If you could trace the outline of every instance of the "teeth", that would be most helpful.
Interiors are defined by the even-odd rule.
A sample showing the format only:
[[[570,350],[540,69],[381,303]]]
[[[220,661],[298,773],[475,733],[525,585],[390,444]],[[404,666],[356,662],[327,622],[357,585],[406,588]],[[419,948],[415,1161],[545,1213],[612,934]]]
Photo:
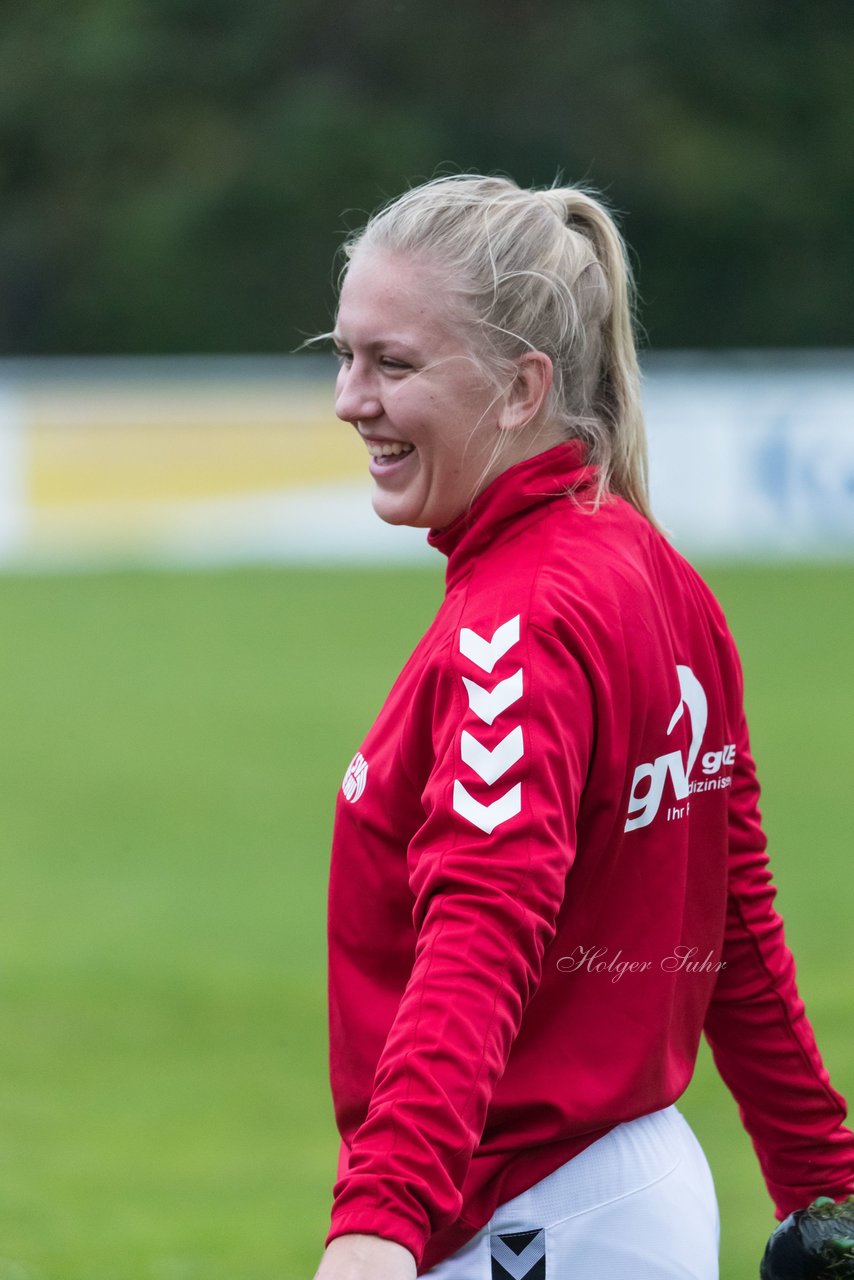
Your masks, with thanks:
[[[397,442],[391,443],[376,443],[366,442],[370,455],[375,458],[379,457],[394,456],[406,454],[413,451],[414,445]]]

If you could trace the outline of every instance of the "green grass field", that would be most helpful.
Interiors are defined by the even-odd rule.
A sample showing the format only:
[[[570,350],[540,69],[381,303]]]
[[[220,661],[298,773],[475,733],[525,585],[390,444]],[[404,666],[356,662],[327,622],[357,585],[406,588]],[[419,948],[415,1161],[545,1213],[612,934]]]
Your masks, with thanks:
[[[441,577],[434,571],[266,571],[0,577],[0,919],[0,1280],[310,1280],[323,1242],[336,1146],[326,1079],[324,977],[324,891],[333,800],[340,778],[392,679],[441,598]],[[854,566],[712,570],[707,574],[730,616],[746,665],[749,707],[780,894],[808,1005],[837,1088],[854,1096],[854,1022],[850,802],[854,757]],[[704,1056],[684,1106],[710,1156],[723,1208],[723,1280],[752,1280],[771,1220],[770,1204],[735,1109]]]

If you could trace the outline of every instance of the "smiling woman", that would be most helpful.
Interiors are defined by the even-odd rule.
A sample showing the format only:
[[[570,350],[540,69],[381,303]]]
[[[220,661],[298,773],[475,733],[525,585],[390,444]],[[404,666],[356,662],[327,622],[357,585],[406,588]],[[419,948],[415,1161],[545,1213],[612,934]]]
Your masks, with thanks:
[[[386,522],[429,528],[428,541],[448,559],[445,600],[352,760],[338,797],[329,885],[330,1078],[341,1145],[330,1232],[316,1280],[407,1280],[418,1271],[439,1280],[604,1280],[716,1280],[718,1225],[714,1187],[701,1147],[674,1105],[690,1081],[702,1032],[739,1104],[779,1215],[854,1190],[854,1142],[803,1012],[770,881],[735,645],[714,596],[658,529],[648,506],[644,436],[624,245],[603,204],[575,187],[525,192],[506,179],[459,176],[416,187],[375,216],[349,244],[335,332],[340,361],[336,409],[367,444],[375,510]]]
[[[544,406],[552,377],[551,361],[541,352],[525,354],[506,387],[497,387],[466,343],[464,332],[447,308],[434,303],[446,292],[443,274],[434,266],[380,249],[363,248],[352,260],[342,287],[335,337],[341,366],[337,384],[336,413],[355,426],[371,454],[370,472],[375,482],[373,505],[379,516],[390,523],[429,528],[446,526],[464,510],[497,473],[544,446],[543,433],[532,428]],[[552,424],[547,443],[557,444],[562,435]],[[505,448],[495,448],[504,435]]]

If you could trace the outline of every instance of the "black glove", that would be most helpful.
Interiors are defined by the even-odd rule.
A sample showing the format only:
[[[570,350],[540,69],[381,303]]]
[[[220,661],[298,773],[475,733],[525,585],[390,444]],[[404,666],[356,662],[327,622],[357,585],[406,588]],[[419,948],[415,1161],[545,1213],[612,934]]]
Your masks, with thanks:
[[[760,1280],[854,1280],[854,1195],[838,1203],[827,1197],[818,1198],[808,1208],[791,1213],[770,1236],[760,1268]]]

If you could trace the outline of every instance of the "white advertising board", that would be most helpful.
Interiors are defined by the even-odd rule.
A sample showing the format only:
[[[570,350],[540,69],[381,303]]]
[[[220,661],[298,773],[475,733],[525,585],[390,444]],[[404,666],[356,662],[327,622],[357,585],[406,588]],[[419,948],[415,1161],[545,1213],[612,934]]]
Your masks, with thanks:
[[[266,561],[383,561],[433,557],[421,531],[387,528],[372,513],[365,451],[351,428],[336,421],[333,410],[334,367],[324,358],[284,358],[0,361],[0,563],[19,568],[127,564],[185,564]],[[813,354],[677,353],[647,356],[644,385],[653,508],[678,547],[694,558],[854,557],[854,352]]]
[[[645,388],[645,406],[650,445],[650,470],[653,507],[680,547],[703,556],[854,556],[854,357],[748,357],[722,358],[664,357],[651,361]]]
[[[0,381],[0,564],[19,554],[24,544],[27,506],[26,497],[26,477],[24,447],[24,419],[17,395]]]

